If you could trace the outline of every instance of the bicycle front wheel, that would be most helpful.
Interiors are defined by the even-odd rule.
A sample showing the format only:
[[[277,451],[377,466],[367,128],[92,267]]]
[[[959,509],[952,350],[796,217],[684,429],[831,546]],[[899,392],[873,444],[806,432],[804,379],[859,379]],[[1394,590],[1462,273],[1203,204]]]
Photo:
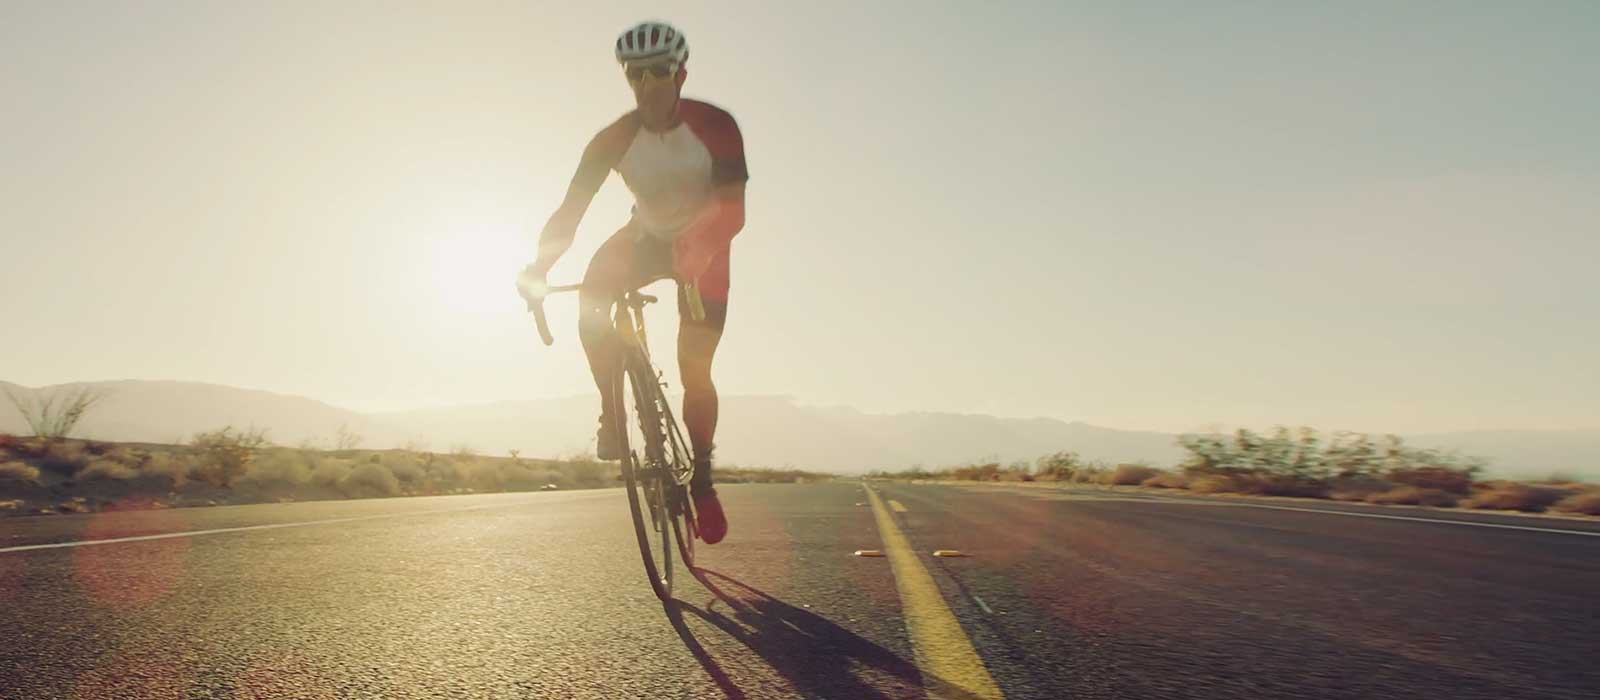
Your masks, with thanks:
[[[647,577],[657,597],[664,601],[671,598],[673,582],[673,552],[675,541],[669,509],[674,486],[663,463],[665,437],[663,433],[659,385],[648,363],[630,352],[624,373],[618,376],[615,395],[619,405],[613,414],[619,423],[617,434],[623,437],[622,470],[636,536]]]

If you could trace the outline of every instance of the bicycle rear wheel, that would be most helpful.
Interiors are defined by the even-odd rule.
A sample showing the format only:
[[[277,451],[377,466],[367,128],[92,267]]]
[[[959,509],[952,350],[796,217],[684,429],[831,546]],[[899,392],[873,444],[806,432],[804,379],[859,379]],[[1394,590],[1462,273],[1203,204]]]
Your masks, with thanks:
[[[636,536],[647,576],[656,595],[664,601],[671,598],[674,575],[673,569],[674,529],[669,509],[673,499],[674,486],[663,463],[665,437],[662,430],[659,385],[648,363],[636,353],[629,352],[625,361],[626,371],[619,375],[615,394],[618,405],[614,415],[621,424],[617,426],[623,454],[622,469]]]

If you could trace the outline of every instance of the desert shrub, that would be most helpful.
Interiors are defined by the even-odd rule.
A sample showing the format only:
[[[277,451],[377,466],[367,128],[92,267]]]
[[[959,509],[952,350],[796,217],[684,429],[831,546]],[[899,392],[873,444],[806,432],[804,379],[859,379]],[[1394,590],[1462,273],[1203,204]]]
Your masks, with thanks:
[[[38,483],[41,473],[39,469],[20,461],[0,462],[0,482],[13,482]]]
[[[614,478],[618,472],[619,467],[615,465],[591,460],[575,460],[567,464],[566,470],[569,474],[572,485],[579,488],[591,488],[615,485]]]
[[[1161,470],[1142,464],[1119,464],[1116,468],[1106,474],[1104,483],[1112,485],[1138,485],[1161,474]]]
[[[503,490],[505,483],[505,476],[495,463],[475,457],[457,457],[457,464],[467,475],[466,484],[477,491],[494,491]]]
[[[422,481],[426,476],[423,459],[419,455],[409,452],[391,452],[383,455],[382,462],[401,483],[408,484]]]
[[[955,468],[951,472],[951,477],[958,480],[977,481],[997,481],[1003,469],[998,462],[980,463]]]
[[[319,487],[337,489],[352,468],[351,460],[331,457],[318,457],[313,460],[311,471],[311,483]]]
[[[339,490],[347,496],[354,498],[398,495],[400,491],[399,481],[390,470],[381,463],[368,461],[358,464],[347,473],[339,483]]]
[[[1190,477],[1188,483],[1189,490],[1199,493],[1227,493],[1242,492],[1242,487],[1235,478],[1219,475],[1202,475]]]
[[[47,438],[62,438],[70,434],[85,415],[107,395],[106,390],[86,385],[78,385],[47,392],[25,389],[19,392],[6,388],[4,392],[36,436]]]
[[[196,434],[190,444],[200,453],[191,475],[195,479],[215,486],[226,487],[246,473],[257,449],[268,445],[265,430],[236,431],[230,425],[219,430]]]
[[[1397,485],[1372,476],[1358,475],[1349,475],[1332,478],[1328,483],[1331,498],[1336,500],[1357,501],[1365,501],[1366,497],[1372,494],[1386,492],[1394,489]]]
[[[1464,503],[1467,507],[1479,509],[1514,510],[1526,512],[1542,512],[1569,496],[1570,492],[1566,490],[1507,482],[1501,482],[1476,492]]]
[[[466,482],[469,471],[455,459],[447,456],[440,456],[434,455],[432,459],[424,463],[423,468],[426,476],[437,483],[450,486],[456,486]]]
[[[1460,469],[1441,466],[1422,466],[1420,467],[1392,469],[1385,474],[1385,480],[1398,484],[1415,487],[1419,489],[1436,490],[1461,495],[1470,493],[1473,482],[1473,471],[1468,469]]]
[[[39,458],[39,464],[45,470],[67,476],[75,474],[88,465],[92,458],[81,442],[61,440],[47,442]]]
[[[184,455],[165,452],[155,452],[141,465],[141,472],[146,476],[166,479],[173,488],[181,487],[188,482],[189,474],[193,467],[191,461]]]
[[[1371,493],[1366,496],[1364,500],[1370,503],[1388,505],[1418,505],[1436,507],[1453,507],[1457,505],[1459,498],[1458,494],[1441,489],[1424,488],[1403,485],[1388,491]]]
[[[120,481],[133,479],[140,476],[140,472],[136,469],[120,462],[108,459],[98,459],[92,461],[75,475],[74,479],[80,481]]]
[[[263,452],[252,459],[247,473],[240,479],[264,486],[279,485],[293,487],[311,483],[314,466],[314,458],[298,450],[277,449]]]
[[[495,482],[501,490],[528,490],[537,486],[533,481],[532,471],[524,463],[499,461],[488,466],[495,474]]]
[[[1308,498],[1327,498],[1330,488],[1325,480],[1289,475],[1265,475],[1252,477],[1249,481],[1251,485],[1248,493],[1276,496]]]
[[[1034,471],[1036,478],[1043,481],[1065,481],[1070,479],[1074,471],[1082,465],[1081,459],[1078,453],[1070,451],[1060,451],[1037,458]]]
[[[1584,492],[1573,494],[1553,504],[1552,509],[1559,512],[1592,515],[1600,516],[1600,490],[1592,490]]]
[[[1188,479],[1182,474],[1172,472],[1162,471],[1162,472],[1144,481],[1141,485],[1146,487],[1178,489],[1184,489],[1188,487]]]

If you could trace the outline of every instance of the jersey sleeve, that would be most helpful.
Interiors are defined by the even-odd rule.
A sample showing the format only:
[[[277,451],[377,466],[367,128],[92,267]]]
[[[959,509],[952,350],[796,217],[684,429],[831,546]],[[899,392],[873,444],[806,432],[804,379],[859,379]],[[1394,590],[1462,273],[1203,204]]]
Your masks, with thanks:
[[[734,118],[724,110],[702,102],[685,99],[683,115],[688,126],[705,145],[710,154],[712,162],[711,177],[713,185],[733,184],[747,181],[749,177],[741,132]]]
[[[629,112],[610,124],[595,135],[586,148],[583,157],[584,165],[598,171],[602,180],[611,170],[615,169],[632,142],[640,126],[636,112]]]

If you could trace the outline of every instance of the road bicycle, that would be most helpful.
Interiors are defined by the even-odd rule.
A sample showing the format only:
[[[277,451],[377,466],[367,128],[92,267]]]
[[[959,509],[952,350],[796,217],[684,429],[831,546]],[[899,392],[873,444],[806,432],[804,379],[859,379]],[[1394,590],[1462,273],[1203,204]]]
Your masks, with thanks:
[[[694,565],[695,516],[688,488],[695,467],[687,444],[665,393],[667,384],[650,356],[644,322],[643,308],[660,300],[635,288],[627,291],[613,304],[611,330],[620,341],[623,359],[611,381],[613,404],[607,412],[613,420],[612,431],[618,437],[621,471],[645,572],[656,595],[664,602],[671,598],[674,579],[673,555],[676,550],[686,568]],[[545,345],[553,344],[543,308],[543,296],[528,302]],[[691,284],[683,286],[691,314],[698,319],[705,316],[698,292]],[[577,291],[581,284],[548,287],[548,294]]]

